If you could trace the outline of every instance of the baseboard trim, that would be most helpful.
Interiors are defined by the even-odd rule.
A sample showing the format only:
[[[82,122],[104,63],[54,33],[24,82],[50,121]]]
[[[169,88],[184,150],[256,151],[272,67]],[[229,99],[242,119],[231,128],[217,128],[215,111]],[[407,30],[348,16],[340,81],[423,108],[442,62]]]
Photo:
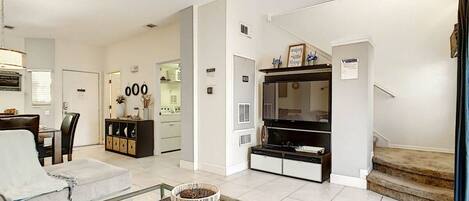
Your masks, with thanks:
[[[444,153],[449,153],[454,154],[454,150],[441,148],[424,147],[420,146],[405,145],[393,144],[389,144],[389,147],[392,148],[396,148],[412,150],[421,151],[437,152]]]
[[[213,173],[224,176],[226,176],[226,168],[222,166],[212,164],[204,163],[200,163],[199,161],[198,165],[198,169],[201,170]]]
[[[243,162],[235,165],[229,166],[226,170],[226,174],[227,176],[243,171],[248,169],[249,165],[247,164],[250,164],[246,161],[247,162]]]
[[[367,183],[366,178],[364,179],[355,177],[340,175],[335,174],[331,174],[330,177],[330,182],[336,184],[353,187],[362,189],[366,189],[367,187]]]
[[[196,170],[198,169],[197,165],[193,162],[182,160],[180,160],[180,164],[179,162],[180,168],[185,169],[192,170]]]

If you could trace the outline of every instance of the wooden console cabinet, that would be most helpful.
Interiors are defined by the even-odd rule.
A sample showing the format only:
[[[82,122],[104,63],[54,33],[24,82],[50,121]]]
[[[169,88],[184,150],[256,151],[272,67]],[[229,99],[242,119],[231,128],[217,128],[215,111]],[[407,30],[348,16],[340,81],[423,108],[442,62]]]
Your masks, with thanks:
[[[112,119],[105,119],[105,150],[113,152],[118,153],[137,158],[145,157],[149,156],[153,156],[154,150],[154,124],[153,120],[134,120]]]

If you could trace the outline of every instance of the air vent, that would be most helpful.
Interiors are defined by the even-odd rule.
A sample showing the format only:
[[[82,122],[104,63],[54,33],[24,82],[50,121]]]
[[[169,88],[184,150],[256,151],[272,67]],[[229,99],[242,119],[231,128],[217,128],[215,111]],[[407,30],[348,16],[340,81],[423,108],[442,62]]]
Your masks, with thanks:
[[[151,29],[158,27],[157,25],[153,24],[148,24],[144,26]]]
[[[240,138],[240,145],[244,145],[251,144],[251,134],[247,134],[245,135],[241,135]]]
[[[238,115],[239,117],[238,122],[239,124],[250,123],[250,104],[248,103],[239,103],[238,106]]]

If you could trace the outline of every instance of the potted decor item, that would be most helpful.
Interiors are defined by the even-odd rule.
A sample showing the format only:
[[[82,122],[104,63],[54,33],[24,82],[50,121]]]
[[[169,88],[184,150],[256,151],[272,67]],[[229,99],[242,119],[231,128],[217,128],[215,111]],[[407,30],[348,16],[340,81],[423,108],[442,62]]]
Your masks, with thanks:
[[[189,184],[184,184],[177,186],[172,190],[171,195],[171,200],[174,201],[219,201],[220,199],[220,190],[215,186],[210,184],[196,183],[187,183]]]
[[[146,95],[142,95],[143,109],[143,119],[145,120],[149,120],[149,108],[152,103],[151,98],[151,94],[144,94]]]
[[[123,95],[119,95],[118,97],[117,95],[116,101],[117,105],[116,106],[116,117],[119,118],[124,117],[125,115],[125,109],[126,107],[125,102],[126,100],[124,96]]]

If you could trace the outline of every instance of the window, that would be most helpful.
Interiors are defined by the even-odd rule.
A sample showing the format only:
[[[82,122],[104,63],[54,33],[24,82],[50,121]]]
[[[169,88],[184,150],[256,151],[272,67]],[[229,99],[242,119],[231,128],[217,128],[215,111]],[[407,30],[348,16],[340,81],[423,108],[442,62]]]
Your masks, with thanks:
[[[52,83],[51,72],[49,71],[33,71],[31,75],[31,83],[32,85],[31,89],[32,105],[50,105],[51,103],[51,87]]]

